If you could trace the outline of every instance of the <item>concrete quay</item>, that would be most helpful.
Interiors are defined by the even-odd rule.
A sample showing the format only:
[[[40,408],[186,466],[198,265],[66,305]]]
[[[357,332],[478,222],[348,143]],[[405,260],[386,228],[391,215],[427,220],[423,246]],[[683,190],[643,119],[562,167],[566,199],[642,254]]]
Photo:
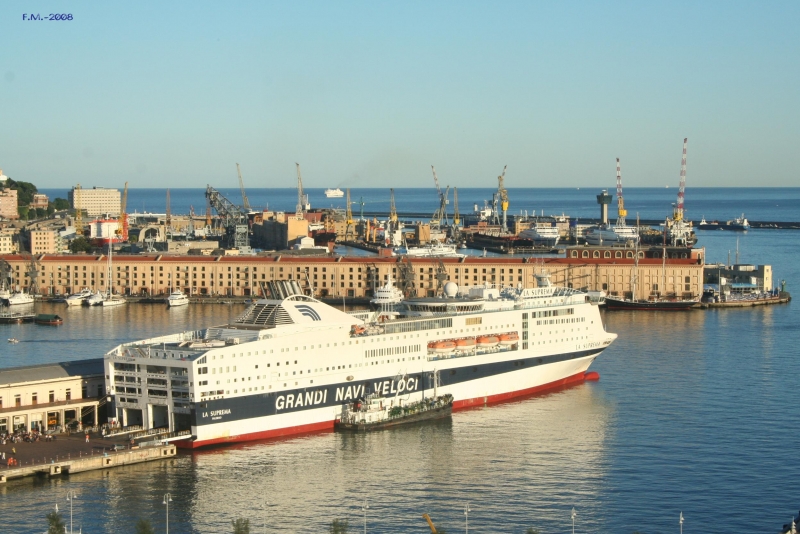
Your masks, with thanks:
[[[86,443],[83,436],[77,437],[59,437],[54,442],[16,443],[7,443],[1,450],[6,453],[6,458],[15,458],[17,465],[8,466],[6,460],[0,468],[0,485],[10,480],[33,476],[46,476],[51,477],[88,471],[105,469],[172,458],[177,454],[176,446],[172,444],[130,448],[121,441],[107,442],[94,442]],[[12,449],[16,449],[17,455],[12,453]]]

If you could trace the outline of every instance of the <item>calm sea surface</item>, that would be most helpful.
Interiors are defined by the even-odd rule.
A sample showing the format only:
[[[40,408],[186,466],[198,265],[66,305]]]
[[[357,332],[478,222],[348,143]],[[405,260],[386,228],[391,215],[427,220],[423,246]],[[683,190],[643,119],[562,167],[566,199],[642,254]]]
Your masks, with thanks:
[[[15,481],[0,487],[0,532],[44,532],[46,515],[56,502],[65,511],[67,490],[79,491],[74,520],[86,533],[131,532],[138,517],[148,518],[160,533],[165,527],[164,493],[171,492],[170,532],[229,533],[231,519],[249,517],[256,532],[326,532],[332,518],[348,518],[357,531],[363,528],[361,507],[364,497],[369,501],[369,532],[426,532],[422,512],[452,533],[464,529],[463,504],[470,503],[469,527],[472,532],[523,532],[531,526],[545,533],[570,532],[570,508],[577,508],[576,532],[617,533],[679,532],[678,515],[683,511],[685,532],[776,532],[800,506],[800,458],[796,442],[800,419],[796,364],[800,339],[797,303],[772,307],[673,313],[620,312],[603,314],[608,328],[620,337],[593,365],[602,380],[526,400],[455,413],[451,421],[356,436],[322,433],[278,441],[252,443],[182,455],[173,461],[55,479]],[[97,357],[119,342],[225,322],[244,310],[239,305],[196,305],[169,311],[158,305],[130,305],[116,309],[68,309],[64,306],[42,304],[40,312],[56,310],[65,317],[65,325],[56,329],[29,325],[0,326],[0,338],[17,337],[22,343],[0,347],[0,367]],[[800,231],[752,230],[743,236],[721,231],[698,233],[711,262],[735,257],[737,238],[742,262],[773,265],[776,281],[783,278],[798,295]],[[800,220],[799,189],[718,190],[720,199],[697,199],[708,190],[693,190],[687,201],[707,206],[706,217],[730,218],[742,212],[752,219]],[[644,196],[642,203],[670,202],[675,189]],[[565,192],[564,212],[577,214]]]

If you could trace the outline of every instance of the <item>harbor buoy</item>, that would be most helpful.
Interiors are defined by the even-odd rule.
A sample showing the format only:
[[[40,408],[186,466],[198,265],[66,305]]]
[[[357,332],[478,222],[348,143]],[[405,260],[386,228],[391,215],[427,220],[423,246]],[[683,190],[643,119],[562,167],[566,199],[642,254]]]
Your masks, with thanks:
[[[600,378],[599,372],[592,371],[590,372],[586,372],[584,375],[584,379],[588,381],[598,381]]]

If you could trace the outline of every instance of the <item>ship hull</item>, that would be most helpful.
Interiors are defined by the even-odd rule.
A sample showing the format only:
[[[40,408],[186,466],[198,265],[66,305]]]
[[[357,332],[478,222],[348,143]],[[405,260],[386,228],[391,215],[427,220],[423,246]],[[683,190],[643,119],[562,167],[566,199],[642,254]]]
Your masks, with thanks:
[[[176,442],[180,448],[197,448],[239,442],[277,438],[333,429],[335,420],[339,417],[342,403],[372,391],[360,384],[334,384],[317,389],[308,388],[274,394],[206,402],[206,408],[194,408],[220,417],[219,423],[198,424],[198,414],[193,410],[192,438]],[[582,382],[591,363],[605,347],[585,351],[534,358],[515,353],[517,359],[475,366],[440,368],[438,394],[450,394],[454,395],[453,410],[498,403]],[[392,378],[377,378],[369,381],[373,386],[381,384],[386,392],[406,398],[433,392],[433,371],[407,375],[408,382],[414,381],[413,387],[404,388]],[[293,406],[289,413],[282,413],[291,394],[295,400],[303,398],[304,407]],[[309,400],[317,405],[306,406]]]
[[[631,310],[654,311],[686,311],[696,307],[699,302],[694,300],[686,301],[671,301],[667,300],[651,301],[636,301],[617,299],[607,296],[605,300],[606,309],[611,310]]]

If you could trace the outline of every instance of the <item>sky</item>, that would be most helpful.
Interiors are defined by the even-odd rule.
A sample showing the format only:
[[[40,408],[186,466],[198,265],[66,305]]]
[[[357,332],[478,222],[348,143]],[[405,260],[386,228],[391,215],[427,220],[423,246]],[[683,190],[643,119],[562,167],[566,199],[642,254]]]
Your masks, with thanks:
[[[47,188],[81,186],[132,187],[236,187],[236,162],[248,187],[295,187],[296,162],[300,162],[305,187],[433,187],[431,164],[444,187],[493,187],[506,164],[506,187],[615,187],[615,158],[621,158],[624,184],[633,187],[678,186],[683,137],[688,137],[687,187],[799,186],[800,178],[800,1],[622,2],[469,1],[259,2],[4,2],[0,3],[0,166],[6,175]],[[72,21],[23,20],[34,12],[46,19],[51,12],[72,14]]]

